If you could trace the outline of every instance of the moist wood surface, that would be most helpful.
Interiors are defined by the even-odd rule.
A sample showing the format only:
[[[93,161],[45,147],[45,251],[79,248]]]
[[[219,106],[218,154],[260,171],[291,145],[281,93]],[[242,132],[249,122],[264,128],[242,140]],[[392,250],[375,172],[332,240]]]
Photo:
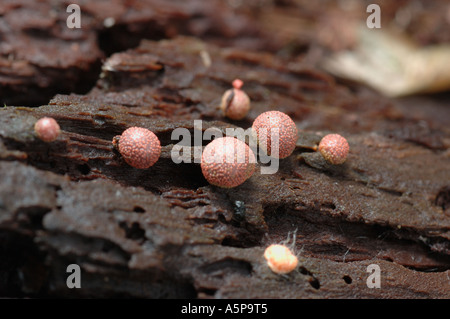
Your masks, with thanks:
[[[292,58],[275,53],[282,44],[273,42],[266,52],[242,47],[220,34],[202,41],[197,37],[174,36],[170,39],[144,40],[136,48],[114,53],[102,62],[95,86],[84,94],[58,94],[39,107],[2,107],[0,114],[0,296],[15,296],[203,298],[450,298],[450,141],[448,95],[413,97],[395,100],[388,99],[367,88],[333,78],[304,57]],[[170,138],[175,128],[187,128],[193,136],[213,126],[223,131],[228,127],[248,128],[260,113],[279,109],[292,117],[300,132],[296,150],[288,158],[281,160],[278,172],[271,175],[260,174],[260,166],[248,181],[235,189],[223,189],[207,184],[197,163],[174,164],[170,150],[178,141]],[[129,167],[112,147],[112,138],[131,126],[145,127],[153,131],[162,143],[161,159],[150,169],[140,170]],[[285,277],[272,273],[263,259],[264,247],[284,241],[293,235],[300,268]],[[253,107],[244,121],[228,121],[219,110],[221,96],[235,78],[241,78]],[[334,132],[345,136],[350,144],[350,153],[346,164],[337,167],[329,166],[313,149],[323,135]],[[43,116],[55,117],[63,132],[56,142],[46,144],[36,138],[33,132],[34,121]],[[81,265],[83,289],[66,289],[66,266],[73,263]],[[366,284],[369,264],[378,264],[381,269],[381,289],[369,289]],[[251,26],[257,22],[243,8],[239,12]],[[254,41],[269,43],[270,39],[260,30]],[[202,120],[202,128],[194,127],[194,120]],[[27,90],[27,84],[18,83],[16,88]],[[271,17],[285,12],[282,6]],[[95,33],[104,29],[86,28]],[[2,10],[17,11],[12,6]],[[35,72],[28,79],[36,81]],[[79,41],[88,46],[87,38]]]

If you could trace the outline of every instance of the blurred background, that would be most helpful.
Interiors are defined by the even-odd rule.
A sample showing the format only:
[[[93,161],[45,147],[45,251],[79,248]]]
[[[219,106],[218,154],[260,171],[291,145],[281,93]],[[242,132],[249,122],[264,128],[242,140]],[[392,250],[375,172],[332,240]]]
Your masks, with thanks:
[[[118,0],[74,1],[48,0],[44,1],[24,0],[1,0],[0,5],[0,102],[4,105],[38,106],[47,103],[55,94],[86,93],[94,86],[101,71],[101,62],[114,53],[138,46],[142,39],[160,40],[173,38],[179,35],[193,36],[222,47],[235,47],[253,51],[266,51],[286,60],[298,62],[312,68],[322,68],[342,79],[363,83],[387,96],[402,96],[428,92],[448,91],[450,72],[448,68],[450,35],[450,2],[441,0],[386,0],[382,1],[338,0],[309,1],[305,0],[148,0],[132,1]],[[81,6],[81,29],[69,29],[66,24],[70,13],[65,10],[72,3]],[[366,21],[370,14],[366,9],[371,3],[380,6],[381,29],[367,29]]]

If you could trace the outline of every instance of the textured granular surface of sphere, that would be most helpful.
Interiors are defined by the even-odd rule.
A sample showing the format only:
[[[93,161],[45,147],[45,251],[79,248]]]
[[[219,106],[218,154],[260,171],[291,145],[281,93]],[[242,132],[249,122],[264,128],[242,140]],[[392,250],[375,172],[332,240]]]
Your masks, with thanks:
[[[39,139],[40,139],[46,142],[51,142],[56,140],[60,133],[60,127],[56,120],[50,117],[43,117],[36,122],[34,128],[35,132]]]
[[[231,188],[240,185],[253,175],[256,165],[256,159],[254,153],[248,145],[241,141],[233,137],[222,137],[214,140],[205,147],[202,156],[201,167],[203,175],[210,184],[225,188]]]
[[[319,145],[319,151],[322,155],[328,162],[332,164],[337,165],[341,164],[345,162],[349,151],[349,144],[345,138],[338,134],[329,134],[323,137]]]
[[[130,166],[140,169],[145,169],[150,167],[156,163],[159,158],[161,151],[161,146],[158,137],[151,131],[147,129],[138,127],[131,127],[124,131],[120,137],[118,143],[116,137],[112,144],[118,144],[118,148],[121,155]]]
[[[296,268],[298,264],[298,258],[293,254],[289,248],[283,245],[276,244],[268,246],[264,252],[264,256],[270,269],[274,272],[278,274],[285,274],[290,272]]]
[[[259,145],[268,155],[278,158],[285,158],[292,154],[295,148],[297,139],[298,131],[294,121],[285,113],[278,111],[269,111],[259,115],[254,121],[252,126],[253,134],[255,134]]]

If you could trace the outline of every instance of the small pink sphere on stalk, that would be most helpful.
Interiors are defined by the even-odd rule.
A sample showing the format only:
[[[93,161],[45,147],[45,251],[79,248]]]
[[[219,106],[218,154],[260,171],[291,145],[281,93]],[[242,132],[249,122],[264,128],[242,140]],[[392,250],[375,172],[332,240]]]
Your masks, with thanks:
[[[345,138],[338,134],[329,134],[323,137],[319,145],[319,151],[326,160],[333,165],[337,165],[341,164],[345,162],[349,151],[349,144]]]
[[[151,131],[147,129],[138,127],[131,127],[124,131],[121,136],[117,136],[113,138],[113,145],[117,147],[124,160],[131,166],[140,169],[145,169],[150,167],[156,163],[159,158],[161,151],[161,146],[158,137]]]
[[[298,131],[294,121],[285,113],[278,111],[269,111],[261,114],[254,120],[252,127],[253,132],[256,136],[259,146],[270,156],[278,158],[285,158],[292,154],[296,146]],[[275,146],[275,150],[271,148]],[[272,140],[273,137],[276,140]]]
[[[250,99],[246,93],[240,89],[244,85],[241,79],[236,79],[232,82],[233,88],[226,91],[222,97],[221,104],[220,108],[225,116],[231,119],[236,120],[240,120],[244,118],[248,113],[250,109]]]
[[[256,159],[254,153],[247,144],[233,137],[222,137],[214,140],[205,147],[202,154],[201,167],[203,175],[210,184],[225,188],[231,188],[240,185],[253,175],[256,165]]]
[[[43,117],[36,122],[34,128],[36,134],[38,138],[45,142],[52,142],[56,140],[60,133],[60,127],[56,120],[50,117]]]

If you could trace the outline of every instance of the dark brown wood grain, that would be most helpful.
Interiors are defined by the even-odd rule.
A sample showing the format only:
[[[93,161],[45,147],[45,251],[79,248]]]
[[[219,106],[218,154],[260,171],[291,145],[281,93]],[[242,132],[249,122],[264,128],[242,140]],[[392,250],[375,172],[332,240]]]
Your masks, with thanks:
[[[255,51],[235,45],[224,46],[216,40],[204,41],[196,37],[175,36],[162,40],[142,40],[138,47],[113,54],[103,61],[96,85],[84,94],[58,94],[40,107],[4,107],[0,109],[0,296],[68,297],[223,298],[450,298],[449,146],[450,142],[448,96],[420,96],[394,100],[383,97],[370,89],[334,78],[302,58],[293,59],[267,51]],[[171,157],[172,147],[179,142],[171,137],[175,128],[185,128],[194,135],[209,128],[249,128],[258,115],[267,110],[279,110],[291,116],[300,130],[295,153],[279,162],[279,170],[274,174],[261,174],[261,164],[247,182],[233,189],[223,189],[207,184],[198,163],[175,164]],[[158,162],[148,170],[138,170],[127,165],[112,145],[112,138],[133,125],[153,130],[161,141],[162,155]],[[228,121],[219,110],[221,96],[235,78],[240,78],[253,104],[249,115],[243,121]],[[295,251],[299,258],[299,267],[292,273],[282,276],[272,273],[263,259],[264,247],[295,238]],[[330,166],[314,149],[321,137],[331,132],[345,136],[351,146],[348,161],[340,166]],[[57,141],[45,144],[33,134],[33,124],[42,116],[54,116],[63,130]],[[81,265],[83,288],[69,290],[66,285],[66,266],[73,263]],[[371,289],[366,286],[367,266],[377,264],[381,269],[381,289]],[[202,130],[195,127],[194,120],[202,120]],[[21,82],[16,88],[30,89]]]

